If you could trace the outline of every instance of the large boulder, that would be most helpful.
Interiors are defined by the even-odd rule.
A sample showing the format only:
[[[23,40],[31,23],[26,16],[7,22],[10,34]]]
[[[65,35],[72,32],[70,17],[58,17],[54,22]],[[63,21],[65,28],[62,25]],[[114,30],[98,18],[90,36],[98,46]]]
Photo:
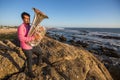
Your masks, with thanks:
[[[52,39],[45,37],[38,46],[34,48],[34,52],[40,52],[42,55],[43,64],[42,66],[38,66],[34,64],[33,65],[33,72],[36,76],[37,77],[32,80],[113,80],[111,76],[105,66],[96,58],[89,52],[86,50],[82,48],[75,47],[67,44],[62,43]],[[17,51],[16,48],[14,48],[11,50],[15,52],[13,53],[6,53],[12,56],[10,57],[14,59],[15,60],[11,60],[5,56],[2,55],[6,54],[5,52],[0,55],[0,60],[5,58],[6,60],[5,64],[1,63],[4,61],[1,61],[0,65],[2,65],[1,69],[3,70],[2,72],[5,72],[7,73],[0,77],[0,78],[7,79],[2,77],[4,77],[9,74],[13,74],[10,76],[6,78],[9,80],[29,80],[31,79],[27,76],[25,71],[17,72],[18,70],[13,63],[13,62],[17,62],[16,63],[20,68],[23,67],[24,60],[20,57],[18,56],[18,52],[15,51]],[[21,54],[22,57],[24,57],[24,54]],[[9,66],[7,65],[12,65],[12,67]],[[5,70],[6,69],[9,69],[9,71],[7,70]],[[2,73],[0,72],[0,74],[4,74]],[[5,67],[5,69],[3,68]],[[35,61],[34,62],[35,64]]]

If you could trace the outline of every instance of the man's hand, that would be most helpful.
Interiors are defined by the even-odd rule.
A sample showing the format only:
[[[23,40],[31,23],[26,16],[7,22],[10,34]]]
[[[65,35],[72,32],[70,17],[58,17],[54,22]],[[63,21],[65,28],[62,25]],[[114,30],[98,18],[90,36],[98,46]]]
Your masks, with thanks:
[[[38,40],[42,39],[41,35],[37,33],[36,32],[34,36],[35,40]]]
[[[44,27],[43,26],[39,27],[39,28],[34,35],[35,40],[41,40],[43,37],[43,33],[42,32],[44,31]]]

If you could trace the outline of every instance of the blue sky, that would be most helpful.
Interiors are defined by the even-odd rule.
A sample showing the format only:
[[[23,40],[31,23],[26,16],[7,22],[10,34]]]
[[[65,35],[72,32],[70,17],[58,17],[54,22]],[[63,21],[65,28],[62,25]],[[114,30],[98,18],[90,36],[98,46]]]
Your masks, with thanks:
[[[120,0],[0,0],[0,25],[13,25],[17,26],[21,24],[22,23],[21,16],[20,16],[23,11],[30,13],[31,17],[31,22],[32,22],[34,14],[33,10],[31,9],[34,7],[40,10],[46,14],[48,15],[49,19],[45,19],[39,24],[49,27],[110,27],[115,28],[113,27],[120,28]]]

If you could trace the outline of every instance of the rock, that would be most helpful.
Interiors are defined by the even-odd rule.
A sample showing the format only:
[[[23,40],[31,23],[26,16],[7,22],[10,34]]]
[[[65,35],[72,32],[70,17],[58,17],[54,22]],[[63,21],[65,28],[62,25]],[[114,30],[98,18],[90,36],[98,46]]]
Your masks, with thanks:
[[[120,77],[120,64],[114,65],[110,64],[112,65],[108,64],[106,64],[107,68],[111,74],[114,79],[115,80],[119,80],[120,79],[119,75]]]
[[[0,42],[0,50],[6,50],[10,49],[6,44],[1,41]]]
[[[71,46],[67,44],[62,43],[58,41],[46,37],[41,41],[40,45],[35,48],[34,47],[34,51],[38,51],[39,48],[43,58],[42,59],[44,62],[42,66],[33,65],[33,72],[36,76],[37,77],[32,80],[113,80],[105,66],[96,58],[89,52],[86,50],[85,49],[72,46]],[[15,61],[11,61],[8,59],[7,58],[7,56],[2,56],[3,58],[7,59],[6,62],[5,64],[1,64],[2,63],[4,62],[0,59],[1,63],[0,64],[0,65],[2,65],[1,69],[5,72],[4,73],[6,72],[6,74],[2,75],[1,79],[2,78],[8,74],[13,74],[8,79],[9,80],[30,80],[30,79],[26,74],[26,72],[22,72],[14,73],[17,72],[18,71],[17,69],[12,63],[16,61],[20,68],[23,64],[24,60],[22,60],[15,52],[13,53],[9,53],[7,54],[11,55],[14,60]],[[14,67],[9,67],[8,65],[12,65]],[[8,70],[5,70],[6,68]],[[22,56],[24,56],[23,54]],[[0,72],[1,74],[1,70]],[[5,66],[5,69],[4,68]]]
[[[101,78],[99,77],[100,75],[101,74],[110,74],[108,73],[110,72],[104,73],[105,72],[107,71],[105,67],[103,69],[103,65],[94,57],[88,52],[86,50],[77,48],[72,46],[70,46],[66,44],[60,43],[57,41],[56,41],[49,39],[44,39],[47,40],[40,44],[42,52],[42,53],[46,53],[42,55],[44,55],[44,61],[49,65],[45,67],[48,69],[46,70],[50,72],[48,73],[44,73],[46,74],[45,76],[51,76],[51,77],[52,79],[53,77],[54,76],[54,78],[57,78],[57,80],[63,79],[68,80],[82,80],[89,79],[87,80],[94,78],[99,80],[103,80],[106,79],[102,77],[102,75],[101,76]],[[56,76],[54,75],[52,75],[52,76],[51,75],[53,71],[56,75]],[[101,71],[102,69],[103,71],[103,73]],[[51,69],[52,67],[52,71]],[[98,67],[95,67],[96,66]]]
[[[16,45],[9,40],[4,40],[3,42],[8,46],[10,47],[8,48],[15,49],[16,47]]]
[[[5,78],[5,77],[18,72],[22,69],[24,62],[24,56],[20,57],[22,56],[19,56],[19,54],[24,54],[22,53],[17,53],[13,50],[8,50],[10,49],[6,50],[8,51],[0,50],[0,80],[1,78]],[[19,52],[21,52],[20,50]]]
[[[112,57],[120,58],[119,52],[118,54],[114,49],[110,49],[106,47],[102,47],[101,45],[101,52],[105,55]]]
[[[107,36],[99,35],[99,37],[101,37],[105,39],[113,39],[120,40],[120,37],[114,36]]]
[[[60,41],[62,42],[66,42],[67,40],[62,34],[59,38]]]
[[[101,55],[96,55],[94,54],[106,67],[108,69],[114,80],[119,80],[120,70],[120,58],[108,57],[110,56],[103,55],[99,56]]]
[[[76,44],[80,45],[85,48],[89,45],[88,44],[83,42],[79,40],[75,42],[77,43]]]
[[[73,40],[69,40],[68,42],[73,45],[75,45],[75,41],[72,39]]]
[[[0,41],[0,44],[2,49],[0,49],[0,71],[1,75],[0,73],[0,78],[5,78],[3,77],[8,76],[12,74],[20,71],[23,66],[25,58],[25,57],[21,49],[21,48],[18,47],[9,40],[5,40],[4,42],[2,41]]]

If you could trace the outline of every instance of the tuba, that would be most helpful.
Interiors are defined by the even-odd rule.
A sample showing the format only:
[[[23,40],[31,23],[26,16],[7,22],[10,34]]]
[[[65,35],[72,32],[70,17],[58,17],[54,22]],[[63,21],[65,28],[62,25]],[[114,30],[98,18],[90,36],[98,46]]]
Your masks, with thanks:
[[[49,17],[43,13],[39,10],[35,8],[33,8],[35,14],[34,17],[33,21],[31,25],[31,27],[28,33],[28,36],[39,35],[42,37],[44,37],[44,36],[46,32],[46,31],[45,27],[40,26],[39,23],[44,19]],[[40,43],[41,39],[42,38],[32,41],[28,42],[29,45],[32,46],[36,46]]]

